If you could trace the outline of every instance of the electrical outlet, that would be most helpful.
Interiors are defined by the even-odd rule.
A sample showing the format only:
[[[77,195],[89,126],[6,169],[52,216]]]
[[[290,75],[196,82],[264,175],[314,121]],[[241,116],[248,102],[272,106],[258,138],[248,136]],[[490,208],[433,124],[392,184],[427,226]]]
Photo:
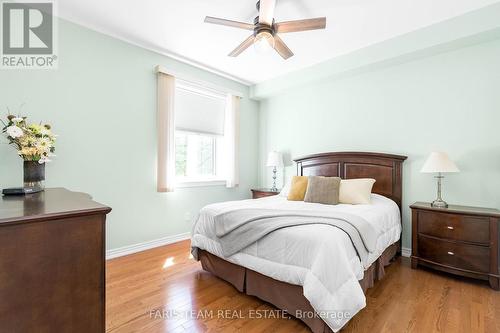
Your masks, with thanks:
[[[184,215],[184,220],[187,222],[191,222],[192,218],[192,216],[191,212],[186,212]]]

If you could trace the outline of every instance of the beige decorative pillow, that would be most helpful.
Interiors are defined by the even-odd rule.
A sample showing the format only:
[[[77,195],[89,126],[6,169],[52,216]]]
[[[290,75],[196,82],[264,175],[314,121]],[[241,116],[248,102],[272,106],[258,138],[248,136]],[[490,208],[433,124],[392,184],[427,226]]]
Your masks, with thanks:
[[[342,179],[340,184],[339,199],[340,203],[349,204],[371,204],[371,192],[374,184],[376,180],[369,178],[361,178],[359,179],[350,179],[346,180]]]
[[[308,183],[304,201],[309,202],[332,205],[335,205],[339,203],[339,191],[341,180],[339,177],[331,177],[313,176],[308,177]]]

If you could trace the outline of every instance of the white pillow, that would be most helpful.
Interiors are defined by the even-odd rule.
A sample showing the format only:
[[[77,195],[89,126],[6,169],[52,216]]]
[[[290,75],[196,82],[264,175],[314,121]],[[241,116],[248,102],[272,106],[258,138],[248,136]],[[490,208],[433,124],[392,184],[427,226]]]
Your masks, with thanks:
[[[376,180],[369,178],[361,178],[359,179],[355,179],[341,180],[339,194],[339,202],[345,204],[371,204],[371,192],[374,184]]]
[[[288,197],[289,192],[291,188],[291,178],[287,179],[282,189],[279,194],[279,196],[286,197]]]

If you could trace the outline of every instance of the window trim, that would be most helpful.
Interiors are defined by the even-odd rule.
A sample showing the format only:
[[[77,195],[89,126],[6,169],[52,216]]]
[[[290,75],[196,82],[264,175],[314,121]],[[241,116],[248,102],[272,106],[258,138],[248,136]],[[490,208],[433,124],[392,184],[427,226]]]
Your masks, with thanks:
[[[197,94],[204,97],[215,99],[226,99],[227,94],[209,87],[205,87],[199,84],[177,79],[176,83],[175,88],[183,90],[186,92]]]
[[[177,188],[186,188],[199,187],[220,186],[225,186],[226,184],[226,180],[216,179],[209,179],[205,180],[201,179],[191,179],[193,180],[178,181],[177,180],[175,184]]]

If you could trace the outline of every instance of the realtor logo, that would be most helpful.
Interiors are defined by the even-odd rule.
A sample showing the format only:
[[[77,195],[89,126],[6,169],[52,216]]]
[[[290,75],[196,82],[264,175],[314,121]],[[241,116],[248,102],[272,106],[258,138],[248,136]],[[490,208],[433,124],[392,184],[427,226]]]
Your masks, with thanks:
[[[16,3],[18,2],[2,2],[2,22],[1,26],[2,30],[2,68],[55,68],[57,57],[54,53],[54,4],[50,2]]]

